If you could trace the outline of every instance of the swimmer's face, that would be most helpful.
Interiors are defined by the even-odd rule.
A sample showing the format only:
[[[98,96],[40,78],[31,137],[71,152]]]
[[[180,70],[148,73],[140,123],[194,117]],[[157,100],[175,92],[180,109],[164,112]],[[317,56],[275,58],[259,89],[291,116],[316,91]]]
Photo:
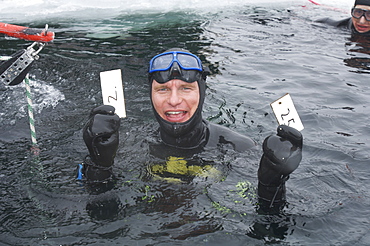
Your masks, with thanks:
[[[365,17],[366,16],[362,16],[358,19],[352,16],[352,20],[354,28],[360,33],[365,33],[370,31],[370,21],[367,21]],[[355,8],[367,10],[370,10],[370,6],[362,5],[356,5]]]
[[[199,87],[197,82],[188,83],[178,79],[174,79],[164,83],[159,83],[153,79],[152,90],[152,100],[154,108],[159,115],[165,120],[171,122],[179,122],[177,123],[185,122],[191,118],[196,111],[199,104],[200,98],[200,94]]]

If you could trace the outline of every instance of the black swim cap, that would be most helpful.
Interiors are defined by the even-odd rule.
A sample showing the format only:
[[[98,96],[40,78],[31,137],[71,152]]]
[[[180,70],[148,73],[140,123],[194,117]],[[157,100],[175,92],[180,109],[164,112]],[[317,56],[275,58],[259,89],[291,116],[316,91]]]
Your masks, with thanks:
[[[370,6],[370,0],[356,0],[354,6],[359,5],[363,5]]]

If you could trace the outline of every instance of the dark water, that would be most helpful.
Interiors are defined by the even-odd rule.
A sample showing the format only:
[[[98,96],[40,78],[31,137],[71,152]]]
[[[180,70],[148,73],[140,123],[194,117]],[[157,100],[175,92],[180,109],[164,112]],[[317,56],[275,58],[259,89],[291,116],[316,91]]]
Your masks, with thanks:
[[[24,86],[1,87],[0,136],[1,161],[0,184],[0,245],[274,245],[368,245],[370,241],[369,232],[370,195],[368,142],[370,135],[368,111],[370,104],[369,80],[370,66],[370,41],[351,38],[347,31],[315,24],[311,21],[324,15],[339,18],[346,15],[318,8],[303,8],[299,6],[271,6],[270,5],[232,7],[208,14],[191,11],[173,11],[162,13],[147,13],[119,14],[105,18],[62,18],[46,20],[56,35],[56,40],[45,47],[30,73],[34,104],[37,135],[41,153],[36,157],[29,153],[30,141]],[[277,126],[269,104],[286,93],[291,94],[304,125],[304,152],[301,164],[287,183],[288,205],[281,216],[259,216],[255,210],[256,173],[261,151],[239,154],[229,150],[222,152],[211,150],[196,157],[205,162],[209,161],[226,170],[222,180],[198,177],[189,183],[171,183],[142,179],[142,173],[149,164],[161,161],[150,155],[145,141],[156,126],[150,107],[146,79],[146,66],[152,56],[171,47],[183,47],[198,55],[211,70],[203,116],[213,122],[225,125],[256,140],[260,144]],[[121,142],[114,169],[118,181],[113,189],[100,195],[90,194],[84,185],[75,180],[75,169],[87,153],[82,137],[81,130],[92,108],[102,103],[100,89],[99,72],[118,68],[122,69],[127,113],[120,130]],[[1,37],[0,44],[2,55],[8,55],[27,46],[29,42]],[[13,24],[43,27],[45,19]]]

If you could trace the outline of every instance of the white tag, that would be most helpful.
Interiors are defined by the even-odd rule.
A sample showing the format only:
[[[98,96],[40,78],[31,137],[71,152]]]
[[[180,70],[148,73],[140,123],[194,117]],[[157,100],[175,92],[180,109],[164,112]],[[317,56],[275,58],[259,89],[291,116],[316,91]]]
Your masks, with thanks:
[[[300,131],[304,129],[304,127],[296,110],[291,97],[287,92],[287,94],[275,101],[270,104],[273,111],[277,120],[279,125],[287,125],[296,129]]]
[[[102,90],[103,104],[106,105],[110,105],[114,107],[115,107],[115,113],[121,118],[125,118],[126,116],[125,104],[123,90],[121,70],[117,68],[117,70],[106,71],[100,73],[101,86]]]

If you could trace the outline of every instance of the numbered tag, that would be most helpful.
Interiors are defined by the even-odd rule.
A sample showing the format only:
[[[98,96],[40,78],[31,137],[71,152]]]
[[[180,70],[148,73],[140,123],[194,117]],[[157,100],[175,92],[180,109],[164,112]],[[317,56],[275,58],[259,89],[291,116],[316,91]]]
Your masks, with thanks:
[[[118,70],[114,70],[102,72],[101,71],[100,76],[101,84],[103,100],[103,104],[108,105],[115,107],[115,113],[121,118],[125,118],[126,116],[125,104],[123,90],[121,70],[117,69]]]
[[[296,129],[300,131],[304,129],[304,127],[296,110],[293,103],[291,96],[287,94],[275,101],[270,104],[272,109],[279,124],[280,125],[287,125]]]

